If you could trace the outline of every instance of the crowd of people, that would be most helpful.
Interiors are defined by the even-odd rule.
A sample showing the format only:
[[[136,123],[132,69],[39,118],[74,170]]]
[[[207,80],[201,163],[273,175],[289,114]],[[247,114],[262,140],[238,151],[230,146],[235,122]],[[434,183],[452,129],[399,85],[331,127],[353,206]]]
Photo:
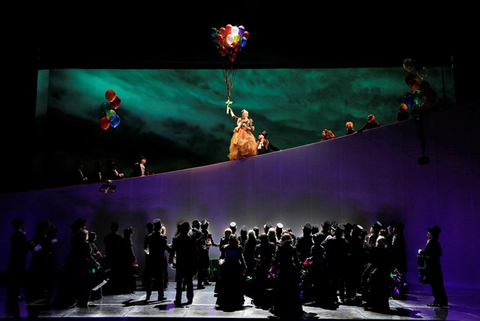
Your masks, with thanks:
[[[383,313],[390,313],[389,298],[404,299],[409,289],[405,276],[408,271],[406,261],[404,229],[405,225],[401,222],[382,223],[377,221],[367,230],[357,224],[325,221],[320,224],[304,223],[301,235],[296,235],[281,223],[264,223],[263,228],[242,226],[238,232],[236,222],[231,222],[217,244],[209,230],[209,223],[206,219],[179,223],[175,234],[169,243],[165,227],[159,218],[147,223],[143,247],[146,258],[144,267],[139,267],[132,238],[134,231],[132,226],[126,226],[121,235],[118,222],[112,222],[109,232],[103,238],[105,253],[101,252],[96,244],[98,234],[88,229],[86,220],[80,218],[71,224],[70,252],[63,263],[58,288],[54,288],[56,276],[54,270],[56,234],[56,226],[47,220],[38,221],[36,234],[30,239],[26,236],[24,221],[16,217],[12,222],[14,229],[8,266],[7,304],[18,304],[23,290],[27,300],[41,299],[55,307],[87,307],[104,295],[129,294],[135,293],[139,276],[143,270],[142,285],[146,293],[145,300],[149,302],[154,291],[158,294],[154,300],[161,301],[166,300],[164,292],[168,287],[170,270],[175,272],[176,293],[174,302],[176,307],[192,304],[195,293],[194,279],[197,278],[196,291],[201,290],[215,282],[216,308],[228,311],[241,310],[248,296],[257,308],[266,309],[280,317],[302,317],[304,304],[310,304],[327,309],[335,309],[340,305],[355,305]],[[428,263],[428,284],[431,284],[434,301],[430,306],[448,307],[440,263],[441,247],[438,240],[441,229],[436,226],[428,229],[426,247],[418,251]],[[212,246],[219,247],[218,269],[216,277],[212,270],[212,258],[209,251]],[[33,255],[30,267],[26,269],[27,255]],[[182,300],[185,291],[187,301]]]

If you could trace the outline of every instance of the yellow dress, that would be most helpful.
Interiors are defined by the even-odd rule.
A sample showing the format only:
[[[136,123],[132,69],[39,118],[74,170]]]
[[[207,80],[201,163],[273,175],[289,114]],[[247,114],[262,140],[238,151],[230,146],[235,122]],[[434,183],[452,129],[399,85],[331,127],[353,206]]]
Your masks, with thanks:
[[[243,120],[242,118],[237,118],[237,127],[234,128],[230,144],[228,158],[231,160],[236,160],[253,156],[257,155],[257,143],[255,137],[252,132],[254,128],[252,119]],[[248,127],[253,129],[251,131]]]

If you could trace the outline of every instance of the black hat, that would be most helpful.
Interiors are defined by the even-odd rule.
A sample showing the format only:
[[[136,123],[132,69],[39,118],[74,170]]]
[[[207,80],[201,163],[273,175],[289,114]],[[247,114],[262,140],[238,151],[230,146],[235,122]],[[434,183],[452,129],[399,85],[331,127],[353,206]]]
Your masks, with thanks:
[[[437,237],[438,237],[438,236],[441,232],[442,231],[441,228],[436,225],[434,227],[426,229],[430,232],[430,233],[432,236]]]
[[[394,227],[398,230],[403,230],[405,226],[403,222],[400,221],[393,226]]]
[[[283,229],[284,225],[281,223],[277,223],[276,228],[281,229]]]
[[[268,231],[273,225],[271,222],[267,222],[264,226],[264,232],[267,233]]]
[[[14,228],[18,228],[23,225],[25,221],[24,220],[17,217],[15,217],[11,222],[14,227]]]
[[[205,227],[209,225],[209,224],[208,220],[204,219],[200,222],[200,223],[202,227]]]
[[[374,230],[378,233],[383,226],[381,222],[377,221],[372,225],[372,226]]]
[[[161,220],[158,218],[157,218],[153,220],[154,228],[155,226],[157,227],[161,227]]]
[[[192,222],[192,225],[190,225],[194,228],[196,228],[200,227],[200,221],[196,219],[195,218]]]
[[[310,230],[311,232],[312,227],[311,223],[307,222],[306,222],[303,227],[304,230]]]
[[[266,138],[268,134],[267,131],[263,130],[263,131],[258,134],[261,135],[262,135]]]
[[[329,220],[325,220],[321,225],[326,229],[327,229],[331,226],[331,222]]]
[[[236,228],[237,226],[236,222],[232,221],[229,226],[231,227],[229,228]]]

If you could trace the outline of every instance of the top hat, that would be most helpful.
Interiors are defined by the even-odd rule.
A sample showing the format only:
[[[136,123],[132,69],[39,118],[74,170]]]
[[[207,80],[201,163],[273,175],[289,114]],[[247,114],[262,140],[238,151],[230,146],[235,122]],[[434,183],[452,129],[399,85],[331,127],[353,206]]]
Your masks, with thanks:
[[[312,226],[311,223],[308,222],[304,224],[303,229],[306,230],[312,230]]]
[[[14,228],[18,228],[22,225],[23,225],[25,221],[24,220],[17,217],[15,217],[11,222],[14,227]]]
[[[262,135],[266,138],[268,134],[267,131],[263,130],[263,131],[258,134],[261,135]]]
[[[438,236],[441,232],[442,231],[441,228],[436,225],[434,227],[426,229],[430,232],[430,233],[432,236],[437,237],[438,237]]]

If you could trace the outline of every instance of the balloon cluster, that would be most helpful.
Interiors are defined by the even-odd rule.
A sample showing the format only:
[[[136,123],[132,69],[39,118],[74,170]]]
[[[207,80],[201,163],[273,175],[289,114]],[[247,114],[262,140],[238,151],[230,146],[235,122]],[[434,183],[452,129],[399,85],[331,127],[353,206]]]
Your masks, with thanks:
[[[424,80],[428,74],[428,69],[411,58],[406,58],[403,63],[403,69],[409,73],[405,77],[405,81],[411,91],[404,94],[404,102],[411,111],[414,118],[418,118],[425,108],[429,109],[433,108],[436,100],[436,93],[431,88],[429,82]],[[416,75],[412,73],[414,69],[417,70]]]
[[[102,129],[107,130],[110,126],[114,128],[118,126],[120,122],[120,118],[116,112],[119,107],[121,103],[121,99],[117,96],[114,90],[108,89],[105,94],[105,98],[107,99],[107,102],[103,102],[100,106],[100,109],[103,115],[100,120],[100,125]]]
[[[215,45],[220,55],[223,57],[228,55],[229,61],[234,62],[237,57],[237,53],[246,45],[248,40],[250,36],[249,32],[245,30],[244,26],[235,26],[228,24],[224,27],[222,27],[217,30],[216,28],[212,28],[211,33],[212,41]]]

